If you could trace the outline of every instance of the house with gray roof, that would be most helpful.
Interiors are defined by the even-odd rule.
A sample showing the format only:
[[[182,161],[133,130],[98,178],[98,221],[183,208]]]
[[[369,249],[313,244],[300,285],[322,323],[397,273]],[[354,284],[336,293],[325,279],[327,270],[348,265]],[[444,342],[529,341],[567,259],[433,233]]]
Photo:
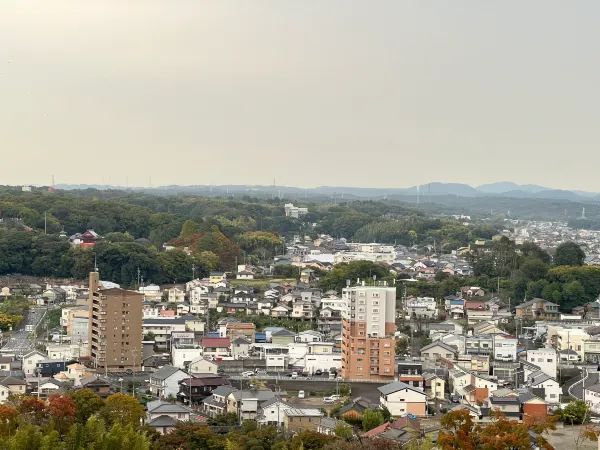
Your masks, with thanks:
[[[187,373],[176,367],[168,365],[169,366],[164,366],[155,372],[149,377],[150,381],[149,386],[151,393],[161,398],[175,397],[179,390],[179,381],[190,377]]]

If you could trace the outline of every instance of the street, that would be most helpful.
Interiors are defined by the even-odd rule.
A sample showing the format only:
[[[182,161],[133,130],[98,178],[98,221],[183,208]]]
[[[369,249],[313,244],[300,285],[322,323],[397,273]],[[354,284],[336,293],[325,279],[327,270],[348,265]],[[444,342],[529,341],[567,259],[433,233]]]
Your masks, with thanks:
[[[10,353],[19,356],[24,355],[34,349],[34,341],[30,339],[30,335],[35,329],[43,318],[46,312],[46,307],[32,307],[29,310],[23,322],[18,330],[14,330],[10,333],[10,337],[0,351],[0,353]]]

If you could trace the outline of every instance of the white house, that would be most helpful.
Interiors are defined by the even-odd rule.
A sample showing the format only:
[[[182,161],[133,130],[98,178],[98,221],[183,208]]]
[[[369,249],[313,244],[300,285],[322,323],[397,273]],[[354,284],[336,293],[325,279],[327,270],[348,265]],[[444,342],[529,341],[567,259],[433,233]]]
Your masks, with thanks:
[[[190,362],[187,369],[189,373],[195,374],[199,373],[204,374],[217,374],[218,369],[218,365],[214,362],[203,358],[204,357],[198,357]]]
[[[526,355],[526,360],[531,363],[539,367],[540,370],[556,380],[557,372],[558,359],[556,350],[552,348],[539,348],[541,349],[527,350]]]
[[[160,398],[176,397],[176,395],[179,391],[179,381],[190,377],[187,373],[177,367],[169,366],[164,366],[149,376],[150,381],[149,386],[150,392]]]
[[[378,388],[380,395],[380,405],[385,408],[395,417],[403,416],[407,414],[412,414],[418,416],[426,416],[426,405],[427,399],[426,395],[423,391],[402,382],[393,382]]]
[[[184,345],[182,346],[172,346],[171,351],[172,365],[180,369],[184,369],[190,362],[199,358],[202,356],[203,352],[202,348],[199,346],[194,346]]]
[[[600,414],[600,383],[598,383],[585,388],[584,393],[584,398],[586,402],[590,407],[591,411],[597,414]]]
[[[168,302],[171,303],[184,303],[185,301],[185,291],[182,290],[177,287],[173,287],[169,289],[168,288],[167,294],[168,292]]]
[[[527,385],[532,389],[544,389],[544,400],[550,404],[555,404],[559,403],[560,397],[562,390],[556,380],[540,370],[529,375],[527,382]]]
[[[263,403],[260,410],[257,418],[257,422],[262,425],[274,425],[283,427],[285,415],[284,410],[290,408],[290,405],[285,403],[275,396],[274,398]]]
[[[22,363],[22,369],[26,377],[27,376],[32,376],[36,374],[36,367],[38,362],[49,359],[48,355],[36,350],[30,352],[23,356]]]
[[[151,301],[161,301],[162,297],[162,292],[159,286],[152,284],[145,286],[141,286],[138,290],[138,292],[144,295],[144,300]]]
[[[308,331],[303,331],[299,333],[298,333],[296,341],[299,342],[307,343],[312,342],[320,342],[323,340],[323,336],[320,332],[312,330],[306,330]]]

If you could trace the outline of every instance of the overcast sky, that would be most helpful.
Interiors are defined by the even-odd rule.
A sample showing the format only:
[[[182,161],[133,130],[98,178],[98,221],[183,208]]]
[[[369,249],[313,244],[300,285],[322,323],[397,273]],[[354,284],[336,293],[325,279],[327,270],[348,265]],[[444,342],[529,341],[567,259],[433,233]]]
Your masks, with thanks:
[[[0,13],[0,184],[49,184],[53,173],[57,183],[106,183],[126,185],[197,184],[272,184],[306,186],[328,185],[402,187],[438,180],[475,184],[503,180],[600,191],[600,26],[599,1],[427,1],[275,0],[269,1],[129,0],[123,1],[1,0]]]

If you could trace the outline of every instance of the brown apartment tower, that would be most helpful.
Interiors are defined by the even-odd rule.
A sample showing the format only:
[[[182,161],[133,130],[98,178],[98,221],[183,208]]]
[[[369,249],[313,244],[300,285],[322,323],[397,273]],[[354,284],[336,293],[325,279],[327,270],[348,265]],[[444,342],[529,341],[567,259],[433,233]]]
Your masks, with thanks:
[[[142,328],[143,308],[143,294],[118,288],[101,289],[98,272],[91,272],[89,276],[89,308],[91,312],[90,329],[90,352],[92,363],[99,371],[112,372],[119,372],[128,370],[139,371],[142,365],[142,346],[143,332]]]
[[[396,293],[396,287],[380,286],[362,286],[344,288],[341,295],[346,301],[346,310],[344,314],[342,325],[342,377],[349,380],[362,379],[388,381],[393,381],[395,373],[395,342],[394,333],[396,329],[395,321]]]

